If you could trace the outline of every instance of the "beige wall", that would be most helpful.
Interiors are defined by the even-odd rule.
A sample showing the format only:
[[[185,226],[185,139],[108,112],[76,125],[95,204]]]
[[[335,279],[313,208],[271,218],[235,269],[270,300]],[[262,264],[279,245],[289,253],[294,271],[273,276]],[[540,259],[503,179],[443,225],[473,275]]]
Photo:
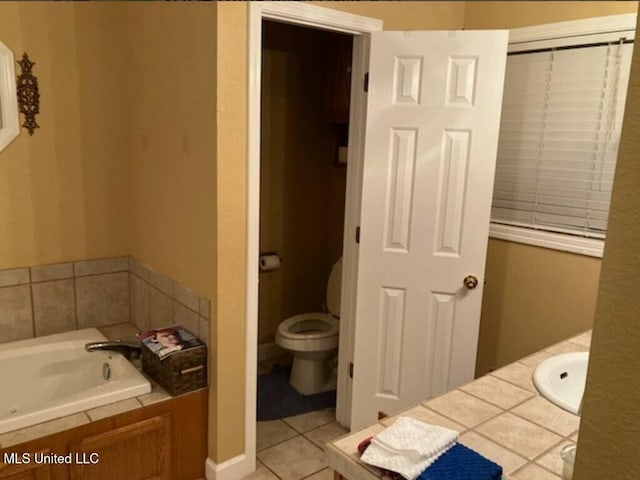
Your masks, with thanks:
[[[126,109],[123,116],[128,125],[126,138],[131,182],[129,231],[130,235],[130,254],[160,272],[173,278],[182,284],[215,299],[216,240],[216,61],[216,7],[210,4],[135,2],[123,7],[126,30]]]
[[[332,33],[319,30],[305,29],[281,23],[267,22],[264,27],[262,118],[262,139],[260,219],[260,252],[276,251],[282,258],[281,267],[276,271],[260,273],[258,343],[272,342],[280,322],[291,315],[322,310],[326,294],[326,284],[332,265],[341,255],[343,234],[346,168],[335,165],[336,143],[336,127],[328,123],[325,105],[325,59],[330,50]]]
[[[637,438],[640,427],[640,323],[638,317],[640,302],[637,286],[640,281],[640,255],[638,251],[638,239],[640,235],[640,197],[637,192],[640,181],[640,168],[637,154],[640,143],[637,133],[640,128],[640,50],[634,49],[630,82],[611,207],[607,243],[603,260],[586,389],[578,444],[575,480],[595,480],[604,478],[635,479],[640,478],[640,443]]]
[[[600,259],[521,244],[491,239],[489,243],[487,261],[476,371],[480,376],[495,368],[512,362],[527,355],[592,327],[600,266]]]
[[[465,11],[465,29],[512,28],[595,17],[637,12],[638,5],[637,1],[551,1],[467,1]]]
[[[476,373],[480,375],[538,350],[543,347],[590,328],[594,317],[595,299],[599,278],[599,259],[525,245],[490,239],[487,258],[486,283],[484,292]],[[509,28],[633,12],[637,11],[637,2],[624,1],[618,2],[481,2],[466,2],[464,26],[468,29]]]
[[[384,24],[384,30],[422,30],[445,29],[457,29],[463,27],[464,15],[467,2],[427,1],[405,1],[401,2],[387,1],[342,1],[338,2],[328,1],[310,2],[324,7],[383,20]]]
[[[128,208],[128,179],[124,135],[125,131],[123,69],[123,48],[118,6],[111,4],[60,4],[36,2],[1,2],[0,7],[0,39],[14,52],[17,61],[25,51],[36,64],[32,72],[38,77],[40,96],[40,113],[36,119],[41,127],[31,137],[25,129],[0,155],[0,189],[3,199],[0,203],[0,268],[5,268],[126,254],[128,250],[127,228]]]
[[[25,50],[36,63],[33,71],[38,78],[41,97],[39,128],[32,137],[25,131],[0,154],[0,186],[6,198],[0,206],[0,268],[100,257],[131,253],[152,266],[212,298],[215,288],[210,279],[215,267],[215,185],[215,75],[215,9],[213,5],[69,4],[38,2],[3,2],[0,6],[0,39],[19,57]]]
[[[218,331],[216,298],[222,294],[216,290],[218,284],[217,259],[242,252],[219,251],[217,242],[218,196],[222,194],[216,170],[218,119],[227,117],[218,110],[216,86],[224,81],[218,81],[217,5],[209,3],[194,4],[178,3],[133,3],[125,6],[126,36],[126,76],[128,132],[127,143],[131,181],[130,227],[130,255],[189,288],[204,294],[212,300],[209,343],[210,383],[209,455],[218,459],[218,447],[224,450],[226,443],[218,440],[218,431],[225,428],[225,422],[239,422],[242,418],[238,410],[229,416],[219,408],[225,403],[218,400],[218,392],[229,392],[236,400],[233,406],[241,408],[243,394],[234,378],[227,386],[228,377],[218,373],[218,365],[225,365],[226,372],[243,371],[242,345],[238,335]],[[219,346],[216,341],[228,336],[230,340]],[[220,355],[231,362],[229,366],[220,361]]]
[[[246,172],[247,44],[247,4],[239,2],[218,2],[217,35],[217,158],[217,281],[215,313],[217,324],[212,330],[212,344],[217,345],[214,374],[216,390],[212,392],[210,407],[209,454],[215,462],[220,463],[242,453],[244,449],[245,368],[246,240]]]
[[[126,43],[130,48],[126,58],[130,128],[128,146],[131,159],[131,254],[150,266],[211,298],[210,351],[209,455],[217,464],[244,451],[244,387],[245,255],[246,61],[246,3],[225,4],[133,3],[126,7]]]

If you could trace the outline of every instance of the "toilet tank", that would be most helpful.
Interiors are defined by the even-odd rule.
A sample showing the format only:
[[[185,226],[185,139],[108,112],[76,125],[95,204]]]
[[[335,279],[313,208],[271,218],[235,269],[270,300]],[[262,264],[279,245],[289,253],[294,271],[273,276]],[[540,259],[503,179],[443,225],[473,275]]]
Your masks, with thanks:
[[[327,297],[326,299],[328,311],[339,319],[340,313],[342,270],[342,257],[333,265],[328,281],[327,288]]]

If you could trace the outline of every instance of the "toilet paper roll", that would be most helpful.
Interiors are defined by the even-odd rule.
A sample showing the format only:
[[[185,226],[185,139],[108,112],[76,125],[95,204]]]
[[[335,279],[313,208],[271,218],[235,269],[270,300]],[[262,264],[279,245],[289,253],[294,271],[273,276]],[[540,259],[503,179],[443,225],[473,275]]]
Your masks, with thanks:
[[[259,264],[260,266],[260,271],[264,272],[276,270],[280,267],[280,259],[279,255],[275,254],[269,254],[260,256]]]

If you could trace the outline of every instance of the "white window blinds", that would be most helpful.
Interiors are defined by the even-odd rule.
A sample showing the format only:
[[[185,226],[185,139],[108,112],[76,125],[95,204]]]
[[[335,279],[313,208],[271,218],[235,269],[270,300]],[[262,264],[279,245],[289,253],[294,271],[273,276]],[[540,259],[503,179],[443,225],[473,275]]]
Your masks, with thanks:
[[[633,45],[621,41],[608,44],[512,54],[508,58],[507,63],[491,222],[596,238],[605,238],[610,198],[623,116]]]

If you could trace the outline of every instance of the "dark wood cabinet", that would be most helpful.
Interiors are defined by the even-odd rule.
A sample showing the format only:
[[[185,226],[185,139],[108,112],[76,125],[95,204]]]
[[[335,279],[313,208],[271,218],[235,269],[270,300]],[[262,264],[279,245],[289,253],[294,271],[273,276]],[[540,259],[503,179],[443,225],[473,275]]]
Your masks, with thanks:
[[[329,123],[344,124],[348,123],[349,119],[350,96],[351,84],[352,48],[353,41],[351,36],[335,34],[331,36],[328,42],[326,53],[325,74],[325,102],[327,119]]]
[[[119,479],[142,480],[171,480],[171,453],[171,418],[169,413],[161,416],[149,418],[126,426],[72,442],[70,446],[70,450],[76,461],[70,465],[71,480],[108,480]]]
[[[27,463],[17,464],[10,464],[0,463],[0,479],[7,480],[51,480],[51,465],[47,464],[38,464],[31,462]],[[32,452],[41,455],[47,455],[50,450],[43,450],[38,452]],[[26,460],[18,453],[18,461],[22,461]],[[32,459],[31,454],[29,454],[29,459]]]
[[[204,478],[204,466],[207,456],[208,388],[145,407],[93,422],[68,430],[0,450],[0,480],[194,480]],[[36,453],[42,455],[71,455],[71,463],[49,464],[34,462]],[[31,461],[17,463],[25,453]],[[14,461],[3,463],[11,454],[15,454]]]

